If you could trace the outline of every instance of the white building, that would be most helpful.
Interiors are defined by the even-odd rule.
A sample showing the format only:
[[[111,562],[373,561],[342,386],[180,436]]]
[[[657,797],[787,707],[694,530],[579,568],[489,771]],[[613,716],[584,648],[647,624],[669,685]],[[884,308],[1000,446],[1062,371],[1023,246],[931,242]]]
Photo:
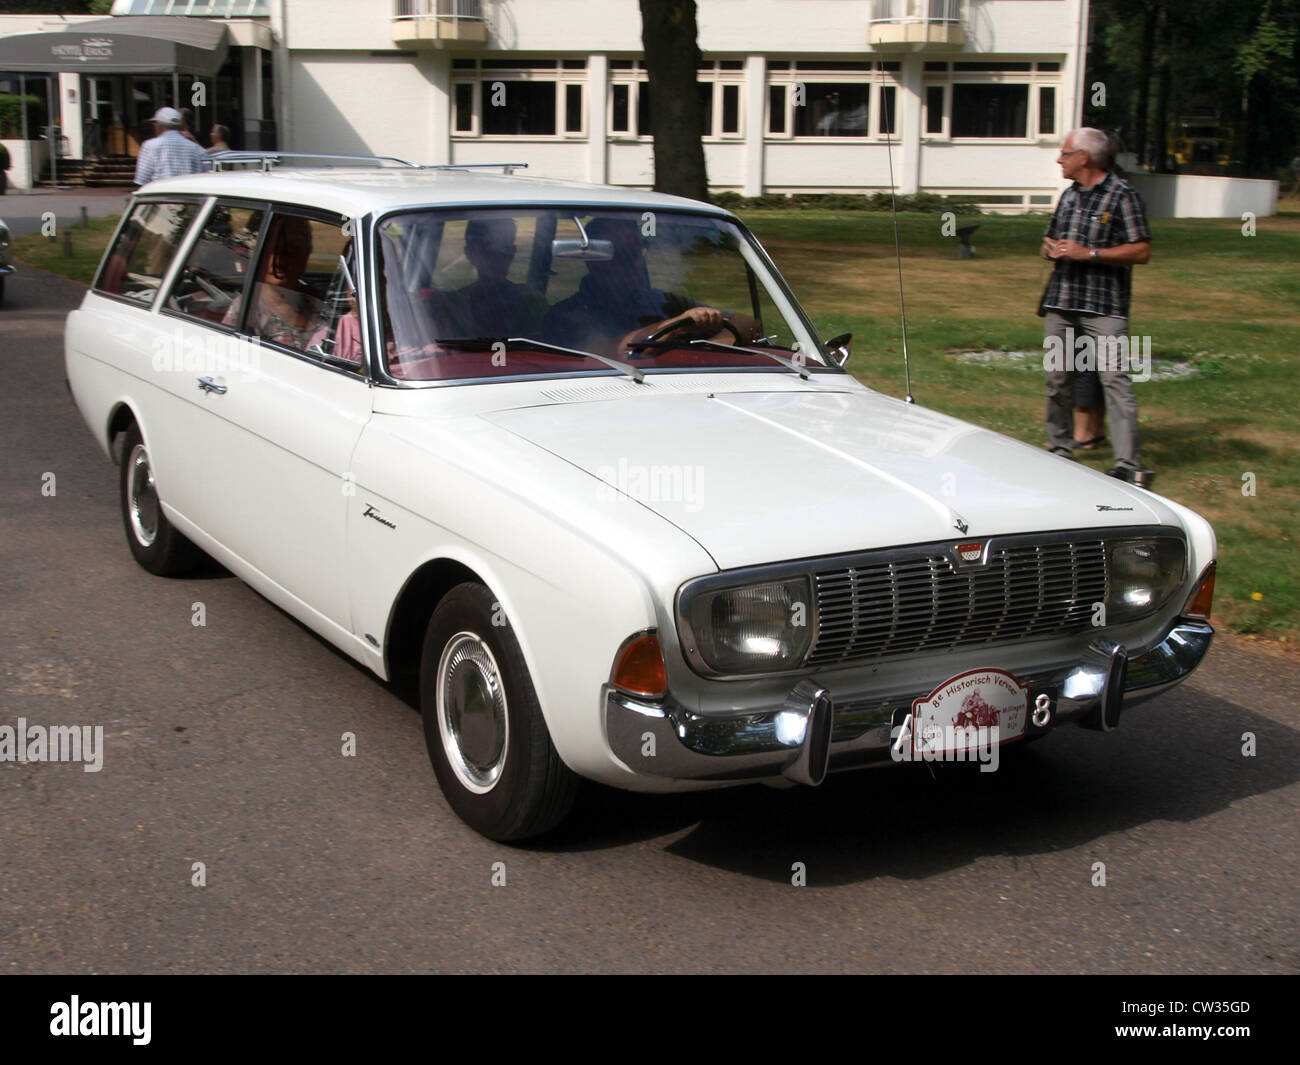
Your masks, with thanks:
[[[652,108],[642,57],[638,0],[117,0],[112,23],[93,23],[97,41],[128,33],[142,14],[225,24],[228,33],[204,62],[176,60],[161,69],[124,71],[96,80],[94,55],[45,69],[63,70],[60,96],[71,155],[80,154],[85,103],[99,106],[96,126],[125,130],[113,143],[138,150],[138,128],[154,104],[187,102],[194,83],[210,85],[210,111],[198,115],[201,132],[215,120],[234,127],[234,146],[275,145],[284,150],[391,155],[427,163],[525,161],[536,175],[641,186],[653,183]],[[701,94],[706,103],[705,147],[710,185],[744,194],[884,190],[893,182],[900,190],[958,194],[1004,208],[1048,207],[1061,184],[1056,159],[1062,137],[1081,113],[1089,0],[698,0]],[[36,32],[27,19],[0,19],[0,35]],[[0,80],[17,52],[0,36]],[[29,35],[22,51],[49,54]]]

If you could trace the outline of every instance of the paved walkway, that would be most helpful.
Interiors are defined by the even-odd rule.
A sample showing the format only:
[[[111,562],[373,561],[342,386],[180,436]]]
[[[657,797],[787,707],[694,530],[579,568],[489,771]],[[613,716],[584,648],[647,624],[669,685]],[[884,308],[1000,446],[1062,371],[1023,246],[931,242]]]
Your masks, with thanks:
[[[37,189],[31,192],[9,189],[6,195],[0,198],[0,219],[4,220],[15,237],[39,232],[43,213],[53,210],[60,225],[71,225],[79,221],[81,208],[85,207],[89,218],[99,218],[122,210],[132,190],[121,188],[78,188],[64,190]]]

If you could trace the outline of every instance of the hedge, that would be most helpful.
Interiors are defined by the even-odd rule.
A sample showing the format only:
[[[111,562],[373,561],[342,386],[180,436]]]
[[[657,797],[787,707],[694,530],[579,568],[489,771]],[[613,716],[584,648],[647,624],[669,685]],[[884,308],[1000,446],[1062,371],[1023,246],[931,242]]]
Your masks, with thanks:
[[[16,94],[0,94],[0,138],[9,139],[17,139],[22,137],[22,119],[21,100],[26,100],[28,119],[28,138],[39,137],[41,127],[44,123],[44,111],[43,102],[39,97],[31,96],[21,97]]]
[[[735,192],[719,192],[711,195],[711,201],[718,206],[735,211],[768,208],[882,211],[892,210],[891,196],[887,191],[870,194],[818,194],[804,193],[788,195],[768,194],[755,197],[745,197]],[[901,212],[934,212],[951,211],[964,214],[977,214],[981,212],[975,203],[959,198],[923,192],[897,195],[897,209]]]

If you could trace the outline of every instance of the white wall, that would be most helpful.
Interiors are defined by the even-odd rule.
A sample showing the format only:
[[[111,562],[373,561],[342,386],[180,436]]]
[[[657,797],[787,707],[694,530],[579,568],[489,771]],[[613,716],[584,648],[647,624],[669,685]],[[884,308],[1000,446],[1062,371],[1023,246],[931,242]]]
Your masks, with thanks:
[[[1004,144],[992,145],[931,142],[923,144],[921,153],[920,180],[922,188],[945,187],[1032,189],[1048,188],[1055,190],[1061,187],[1060,168],[1054,163],[1060,151],[1059,144],[1046,145]]]
[[[753,50],[795,55],[850,54],[866,52],[872,7],[870,0],[700,0],[697,11],[700,48],[709,53],[744,55]],[[577,54],[592,51],[635,54],[642,51],[640,10],[637,0],[481,0],[489,28],[489,50],[532,51]],[[1085,0],[967,0],[968,42],[964,50],[1034,53],[1068,51],[1077,36],[1077,18]],[[284,0],[286,43],[292,49],[334,49],[391,50],[392,0]]]
[[[526,176],[554,178],[564,180],[586,181],[588,173],[588,147],[585,141],[561,141],[546,139],[512,138],[508,141],[452,140],[450,162],[460,164],[526,162],[529,169],[520,172]]]
[[[10,154],[11,168],[6,173],[10,187],[16,189],[28,189],[32,187],[29,177],[29,151],[31,156],[31,180],[39,180],[46,156],[46,141],[24,141],[19,139],[1,141]]]
[[[432,162],[436,153],[433,144],[435,80],[431,77],[431,59],[415,60],[399,57],[388,59],[335,52],[313,53],[293,53],[290,60],[290,93],[293,115],[290,137],[280,146],[287,150],[399,156],[414,162]]]
[[[1131,174],[1128,179],[1141,196],[1148,217],[1213,218],[1241,218],[1244,212],[1251,212],[1257,217],[1273,216],[1277,211],[1278,181],[1268,180],[1192,175]]]
[[[391,37],[393,0],[284,0],[284,43],[291,49],[314,49],[390,50],[395,48]],[[270,0],[277,7],[282,0]]]
[[[1034,54],[1044,52],[1070,52],[1079,36],[1079,21],[1084,4],[1083,0],[967,0],[967,42],[964,51],[991,52],[1006,54]]]

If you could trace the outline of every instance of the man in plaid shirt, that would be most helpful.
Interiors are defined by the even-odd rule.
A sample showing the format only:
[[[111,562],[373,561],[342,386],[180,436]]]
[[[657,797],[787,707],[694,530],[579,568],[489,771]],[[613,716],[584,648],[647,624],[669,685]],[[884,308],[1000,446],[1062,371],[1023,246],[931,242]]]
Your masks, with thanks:
[[[1072,424],[1074,369],[1095,365],[1102,384],[1114,442],[1115,466],[1107,473],[1135,483],[1148,484],[1154,473],[1141,467],[1136,402],[1126,360],[1110,358],[1116,350],[1128,355],[1128,345],[1107,339],[1127,337],[1132,265],[1149,261],[1151,235],[1139,194],[1127,183],[1110,173],[1114,148],[1104,131],[1083,127],[1068,134],[1058,158],[1064,177],[1075,182],[1061,195],[1040,250],[1043,258],[1056,263],[1041,301],[1038,314],[1045,317],[1046,421],[1049,446],[1054,453],[1071,457],[1074,445]]]
[[[200,172],[208,169],[209,161],[207,154],[197,142],[187,138],[181,133],[182,117],[178,110],[168,107],[161,107],[152,118],[157,135],[141,145],[134,177],[135,184],[142,185],[163,178]]]

